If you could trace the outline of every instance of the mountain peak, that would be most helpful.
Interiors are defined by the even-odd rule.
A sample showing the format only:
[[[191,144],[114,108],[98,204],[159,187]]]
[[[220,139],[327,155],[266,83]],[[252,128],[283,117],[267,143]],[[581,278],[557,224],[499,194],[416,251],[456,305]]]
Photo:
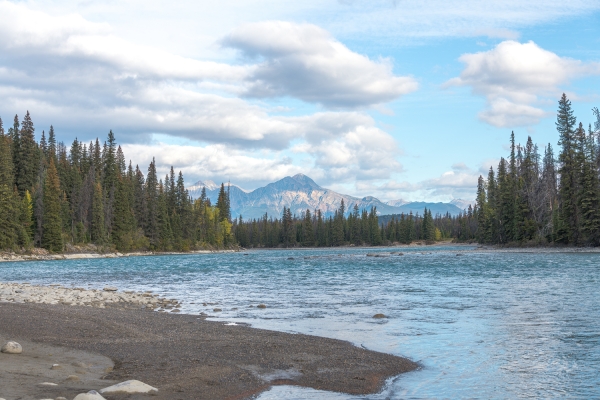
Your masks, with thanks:
[[[189,187],[188,188],[189,190],[200,189],[205,186],[206,190],[214,190],[220,188],[220,185],[217,185],[214,181],[210,180],[201,181],[201,180],[195,183]]]
[[[300,173],[290,177],[303,185],[305,185],[309,186],[314,189],[320,189],[321,187],[317,184],[309,177],[301,173]]]

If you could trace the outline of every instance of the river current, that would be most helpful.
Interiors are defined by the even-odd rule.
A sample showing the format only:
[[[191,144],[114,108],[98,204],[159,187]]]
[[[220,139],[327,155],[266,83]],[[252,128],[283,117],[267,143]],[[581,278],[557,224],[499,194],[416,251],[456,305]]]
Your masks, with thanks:
[[[551,253],[543,254],[465,251],[465,247],[421,247],[416,248],[264,250],[235,253],[9,263],[0,263],[0,281],[6,281],[98,287],[109,285],[125,290],[149,290],[184,301],[182,312],[195,314],[203,312],[224,323],[247,323],[259,328],[318,335],[346,340],[369,349],[407,357],[420,364],[421,369],[389,379],[383,392],[367,396],[352,396],[289,386],[276,387],[262,394],[258,399],[374,399],[481,398],[600,398],[600,253]],[[371,318],[381,312],[388,318]],[[256,308],[261,302],[267,309]],[[400,251],[405,255],[388,255]]]

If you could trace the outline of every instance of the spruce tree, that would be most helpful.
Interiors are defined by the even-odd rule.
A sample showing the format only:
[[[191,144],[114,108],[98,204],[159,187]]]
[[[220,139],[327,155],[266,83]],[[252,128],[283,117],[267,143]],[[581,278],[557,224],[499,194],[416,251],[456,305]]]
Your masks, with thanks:
[[[23,195],[26,190],[32,190],[35,183],[39,167],[39,153],[38,146],[35,140],[34,127],[29,112],[27,112],[22,124],[19,136],[19,150],[16,166],[16,183],[20,194]]]
[[[581,122],[576,132],[576,136],[580,144],[583,157],[582,162],[582,169],[580,179],[579,207],[581,214],[581,230],[583,243],[590,245],[597,246],[600,244],[600,188],[598,176],[598,172],[596,168],[596,145],[591,127],[587,136]]]
[[[91,230],[91,237],[92,241],[99,245],[103,245],[107,242],[105,221],[104,202],[104,193],[100,182],[96,182],[93,187],[92,213]]]
[[[221,220],[230,220],[230,211],[229,207],[230,207],[229,203],[228,194],[225,190],[223,182],[220,189],[216,206],[219,211],[219,213]]]
[[[559,107],[557,115],[556,127],[559,134],[559,146],[561,146],[561,151],[559,155],[560,168],[559,207],[560,205],[559,216],[561,223],[561,229],[557,233],[557,240],[567,243],[576,244],[579,242],[579,211],[577,207],[577,168],[575,134],[575,128],[576,120],[571,107],[571,103],[563,92],[563,94],[559,102]]]
[[[145,188],[146,210],[146,218],[144,230],[146,236],[150,239],[150,244],[156,248],[160,246],[159,203],[158,205],[159,198],[158,187],[158,181],[154,157],[152,161],[149,165]]]
[[[43,247],[52,252],[59,252],[63,250],[62,223],[61,217],[60,188],[60,183],[57,171],[52,157],[49,162],[44,183],[43,192],[43,202],[44,206],[43,219],[43,226],[42,243]]]

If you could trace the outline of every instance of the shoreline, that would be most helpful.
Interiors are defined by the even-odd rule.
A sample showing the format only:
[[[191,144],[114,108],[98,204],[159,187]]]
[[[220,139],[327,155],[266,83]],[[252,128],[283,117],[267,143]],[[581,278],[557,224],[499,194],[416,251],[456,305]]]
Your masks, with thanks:
[[[138,399],[248,399],[276,385],[293,385],[309,387],[321,390],[359,395],[380,392],[388,378],[419,368],[417,364],[404,358],[365,349],[344,341],[302,334],[292,334],[206,320],[204,316],[152,312],[122,308],[105,308],[29,303],[5,303],[0,303],[0,339],[24,342],[24,355],[28,352],[29,343],[34,343],[47,358],[43,360],[36,359],[43,372],[67,353],[75,351],[84,352],[91,357],[101,357],[114,361],[114,369],[99,377],[79,368],[80,381],[69,383],[65,372],[58,374],[52,389],[32,386],[31,382],[48,380],[38,373],[33,381],[28,377],[30,384],[24,385],[18,372],[3,380],[0,395],[6,397],[3,393],[34,398],[44,395],[72,397],[84,389],[95,390],[118,381],[137,379],[159,389],[158,395],[134,397]],[[10,365],[17,366],[20,355],[0,354],[0,365],[10,357]],[[0,377],[5,374],[9,372],[0,370]]]
[[[136,257],[148,257],[153,256],[176,255],[208,254],[231,253],[240,252],[240,250],[225,249],[223,250],[195,250],[187,252],[154,252],[150,251],[125,253],[116,252],[100,253],[87,252],[75,253],[57,253],[37,252],[41,254],[6,252],[0,252],[0,262],[46,261],[65,260],[88,259],[102,259],[113,258]]]
[[[116,252],[102,253],[87,252],[73,253],[43,253],[39,254],[29,253],[0,252],[0,263],[7,262],[46,261],[90,259],[101,259],[135,257],[153,257],[173,255],[218,254],[251,252],[258,251],[274,251],[289,250],[300,251],[346,249],[357,249],[374,250],[391,248],[404,249],[415,248],[424,249],[432,247],[477,247],[469,250],[458,249],[455,251],[465,253],[533,253],[537,254],[554,253],[600,253],[600,247],[559,247],[547,246],[503,247],[465,243],[454,243],[446,241],[430,244],[419,242],[408,244],[397,244],[386,246],[348,246],[326,247],[303,247],[281,248],[247,248],[215,250],[196,250],[185,252],[154,252],[150,251],[125,253]]]

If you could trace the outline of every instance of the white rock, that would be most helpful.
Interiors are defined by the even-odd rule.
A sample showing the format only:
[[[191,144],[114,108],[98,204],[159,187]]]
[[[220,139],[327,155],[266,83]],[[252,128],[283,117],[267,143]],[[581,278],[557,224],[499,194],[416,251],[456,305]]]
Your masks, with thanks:
[[[154,393],[158,392],[158,389],[137,380],[129,380],[100,390],[100,393],[105,394],[128,393]]]
[[[58,384],[50,382],[42,382],[37,385],[39,386],[58,386]]]
[[[94,390],[92,390],[87,393],[78,394],[73,400],[107,400],[97,392]]]
[[[18,354],[22,353],[22,346],[18,343],[13,341],[9,341],[3,346],[2,347],[0,351],[3,353],[14,354]]]

